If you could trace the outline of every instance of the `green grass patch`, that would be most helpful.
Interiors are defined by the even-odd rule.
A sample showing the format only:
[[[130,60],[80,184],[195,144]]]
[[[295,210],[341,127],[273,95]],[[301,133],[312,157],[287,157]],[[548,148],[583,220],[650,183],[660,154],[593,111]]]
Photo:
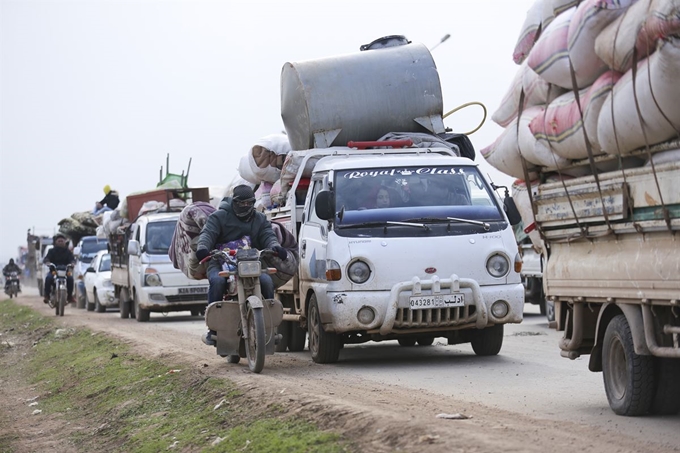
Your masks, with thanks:
[[[208,376],[199,370],[149,360],[134,354],[127,345],[103,334],[82,329],[58,328],[52,320],[28,308],[6,301],[0,304],[0,332],[11,332],[12,336],[24,338],[28,352],[13,372],[20,372],[23,379],[34,384],[40,393],[40,408],[46,416],[55,414],[85,428],[73,430],[72,439],[84,451],[158,452],[168,450],[218,452],[246,451],[267,452],[348,452],[352,448],[336,434],[322,431],[312,424],[288,417],[279,406],[245,396],[229,381]],[[4,447],[11,451],[11,439],[5,439]]]

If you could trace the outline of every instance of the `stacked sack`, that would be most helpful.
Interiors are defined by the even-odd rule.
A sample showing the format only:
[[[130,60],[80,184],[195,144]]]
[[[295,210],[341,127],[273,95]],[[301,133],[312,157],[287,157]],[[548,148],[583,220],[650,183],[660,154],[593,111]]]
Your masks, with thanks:
[[[528,13],[513,55],[520,67],[507,94],[491,118],[505,129],[495,142],[481,151],[486,160],[497,169],[518,179],[526,179],[525,170],[531,180],[548,169],[559,170],[562,176],[579,176],[593,172],[589,166],[569,166],[575,161],[589,158],[588,145],[593,155],[626,155],[645,146],[666,142],[680,137],[680,92],[677,81],[680,74],[680,0],[590,0],[580,1],[536,0]],[[618,161],[613,163],[597,163],[596,171],[608,171],[621,165]],[[624,167],[642,165],[644,160],[631,157],[622,160]]]

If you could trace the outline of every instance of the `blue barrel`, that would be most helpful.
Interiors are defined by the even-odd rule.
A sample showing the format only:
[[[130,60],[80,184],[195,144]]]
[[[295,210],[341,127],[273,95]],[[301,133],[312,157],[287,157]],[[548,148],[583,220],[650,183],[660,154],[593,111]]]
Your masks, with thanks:
[[[367,141],[376,140],[390,132],[420,132],[443,133],[443,103],[440,80],[434,61],[427,47],[421,44],[407,44],[333,57],[284,64],[281,76],[281,115],[293,151],[334,146],[346,146],[348,141]]]

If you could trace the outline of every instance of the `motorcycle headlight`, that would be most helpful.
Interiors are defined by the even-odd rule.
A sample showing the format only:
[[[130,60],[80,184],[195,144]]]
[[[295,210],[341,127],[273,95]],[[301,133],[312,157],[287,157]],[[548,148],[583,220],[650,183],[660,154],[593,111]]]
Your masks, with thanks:
[[[486,266],[487,270],[492,277],[500,278],[506,275],[509,271],[510,267],[509,260],[504,256],[499,254],[495,254],[490,257],[487,261]]]
[[[363,261],[358,260],[350,264],[348,268],[348,276],[351,281],[358,284],[361,284],[366,282],[370,276],[371,272],[369,265]]]
[[[259,277],[261,273],[261,265],[259,261],[242,261],[238,263],[238,275],[242,277]]]

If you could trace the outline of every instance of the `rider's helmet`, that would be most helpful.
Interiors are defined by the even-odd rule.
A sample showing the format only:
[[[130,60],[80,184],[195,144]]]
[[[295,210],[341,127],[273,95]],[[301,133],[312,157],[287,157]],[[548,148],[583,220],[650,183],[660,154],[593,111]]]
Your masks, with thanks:
[[[239,185],[234,188],[232,200],[232,209],[238,218],[243,221],[248,221],[254,213],[255,197],[253,189],[246,185]]]

